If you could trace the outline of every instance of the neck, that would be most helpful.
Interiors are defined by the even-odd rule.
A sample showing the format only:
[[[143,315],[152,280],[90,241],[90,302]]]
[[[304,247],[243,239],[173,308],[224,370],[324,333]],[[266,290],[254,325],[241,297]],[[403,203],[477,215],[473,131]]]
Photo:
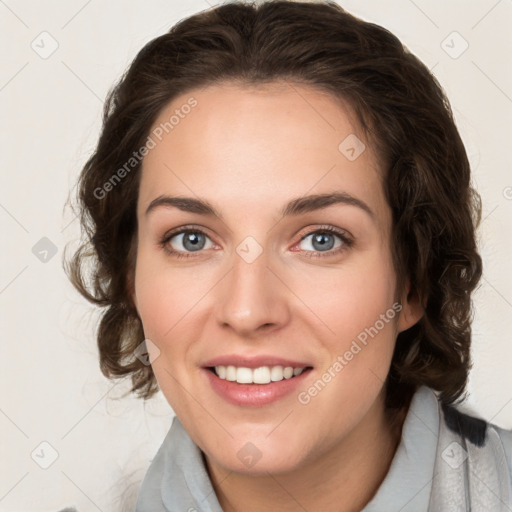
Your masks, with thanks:
[[[403,423],[408,410],[404,407],[391,423],[384,407],[384,389],[370,410],[357,427],[328,452],[292,471],[284,473],[252,476],[225,471],[206,457],[207,468],[220,504],[224,512],[254,512],[265,510],[295,511],[299,509],[312,510],[321,510],[327,512],[350,512],[361,511],[373,497],[386,476],[400,441]]]

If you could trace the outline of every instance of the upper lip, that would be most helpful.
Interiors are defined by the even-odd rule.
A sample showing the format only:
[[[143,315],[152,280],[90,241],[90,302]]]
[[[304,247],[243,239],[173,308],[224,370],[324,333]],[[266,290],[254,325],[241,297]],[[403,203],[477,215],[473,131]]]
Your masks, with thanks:
[[[249,357],[235,354],[225,355],[216,357],[207,361],[203,365],[204,367],[229,366],[252,368],[252,369],[264,366],[278,366],[298,368],[304,368],[310,366],[312,366],[307,363],[271,355],[262,355]]]

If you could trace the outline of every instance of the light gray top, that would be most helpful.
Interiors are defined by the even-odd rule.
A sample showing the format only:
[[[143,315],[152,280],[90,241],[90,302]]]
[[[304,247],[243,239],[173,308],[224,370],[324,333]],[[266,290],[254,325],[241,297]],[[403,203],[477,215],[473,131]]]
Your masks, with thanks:
[[[412,399],[402,430],[402,438],[387,475],[374,496],[361,512],[427,512],[431,493],[438,444],[440,423],[442,416],[437,398],[432,389],[422,385],[416,392]],[[222,512],[203,460],[201,451],[188,435],[178,418],[174,417],[171,427],[149,468],[139,489],[136,508],[136,512]],[[502,429],[493,425],[503,444],[510,479],[512,473],[512,431]]]

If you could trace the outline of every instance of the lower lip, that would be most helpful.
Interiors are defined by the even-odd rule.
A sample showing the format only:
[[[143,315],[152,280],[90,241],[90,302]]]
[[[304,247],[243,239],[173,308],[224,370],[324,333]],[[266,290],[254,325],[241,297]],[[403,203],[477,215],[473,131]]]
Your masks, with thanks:
[[[212,388],[224,399],[230,403],[239,406],[264,406],[272,403],[290,394],[298,388],[311,371],[309,367],[299,375],[295,377],[265,384],[240,384],[234,381],[219,378],[215,373],[208,369],[204,370]]]

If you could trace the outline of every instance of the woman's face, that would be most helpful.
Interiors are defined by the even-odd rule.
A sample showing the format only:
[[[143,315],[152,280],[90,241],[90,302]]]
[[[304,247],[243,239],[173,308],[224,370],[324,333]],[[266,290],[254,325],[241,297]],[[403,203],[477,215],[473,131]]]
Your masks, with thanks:
[[[330,96],[305,86],[275,85],[264,88],[243,88],[232,85],[209,87],[179,96],[162,112],[152,128],[153,143],[143,162],[138,208],[138,242],[134,298],[144,328],[153,368],[162,392],[188,432],[210,461],[228,470],[251,473],[287,471],[312,461],[349,438],[382,401],[383,385],[389,369],[397,333],[418,321],[404,294],[397,303],[395,293],[396,278],[390,252],[391,212],[385,199],[377,156],[371,151],[348,111]]]

